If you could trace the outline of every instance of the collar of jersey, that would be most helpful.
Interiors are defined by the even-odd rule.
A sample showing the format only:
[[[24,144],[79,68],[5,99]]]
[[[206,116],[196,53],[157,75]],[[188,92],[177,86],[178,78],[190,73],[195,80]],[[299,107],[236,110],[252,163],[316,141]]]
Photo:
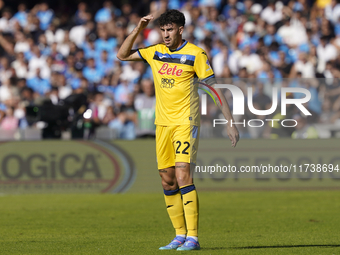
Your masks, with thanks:
[[[187,41],[185,40],[183,40],[183,44],[181,46],[174,50],[169,49],[170,51],[171,52],[175,52],[181,50],[187,43]]]

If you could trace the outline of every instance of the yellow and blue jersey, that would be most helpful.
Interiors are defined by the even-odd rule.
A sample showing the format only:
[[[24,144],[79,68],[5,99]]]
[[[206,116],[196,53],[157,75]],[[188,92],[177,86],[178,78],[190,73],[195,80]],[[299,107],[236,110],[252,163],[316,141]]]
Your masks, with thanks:
[[[171,50],[162,43],[138,50],[140,57],[145,61],[149,63],[152,69],[155,87],[156,99],[156,115],[155,124],[165,126],[189,124],[194,125],[200,125],[199,102],[198,85],[193,82],[196,77],[203,81],[207,80],[214,77],[214,73],[209,62],[205,51],[191,43],[185,41],[177,50]]]

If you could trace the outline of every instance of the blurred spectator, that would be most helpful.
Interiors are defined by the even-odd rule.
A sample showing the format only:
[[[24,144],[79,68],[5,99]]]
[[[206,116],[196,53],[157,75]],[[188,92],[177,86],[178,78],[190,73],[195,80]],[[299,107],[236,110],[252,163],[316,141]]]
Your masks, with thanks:
[[[87,21],[89,17],[88,16],[87,8],[88,8],[86,3],[85,2],[81,2],[78,4],[78,8],[74,16],[74,24],[77,25],[83,25]]]
[[[10,81],[9,79],[5,79],[2,81],[2,85],[0,87],[0,102],[4,104],[10,104],[10,100],[12,100],[13,96],[13,89],[10,83]]]
[[[130,140],[136,138],[136,133],[135,128],[137,120],[135,119],[137,118],[136,114],[136,110],[134,106],[134,103],[133,98],[134,100],[133,94],[129,94],[127,102],[123,105],[117,109],[117,118],[109,122],[108,126],[111,128],[115,129],[118,133],[118,137],[122,139],[126,139]]]
[[[266,46],[270,46],[273,42],[275,42],[279,44],[281,44],[283,43],[282,38],[277,32],[276,34],[276,29],[274,25],[270,24],[267,24],[266,28],[266,32],[267,32],[263,39]]]
[[[68,97],[68,96],[72,94],[72,87],[67,84],[65,76],[61,74],[58,75],[57,88],[58,98],[60,99],[64,99]]]
[[[317,47],[317,55],[319,60],[318,63],[317,70],[320,74],[321,73],[325,70],[326,61],[327,62],[331,60],[335,60],[338,52],[335,46],[327,42],[327,38],[324,36],[320,38],[320,43]]]
[[[25,27],[27,24],[27,19],[28,11],[25,3],[20,3],[18,6],[18,11],[13,17],[13,19],[17,20],[19,23],[21,27]]]
[[[24,53],[30,50],[30,46],[28,41],[24,34],[21,32],[19,31],[14,34],[15,38],[16,44],[15,42],[14,50],[16,53],[20,52],[24,52]]]
[[[57,29],[57,25],[52,23],[51,24],[47,30],[45,31],[45,35],[47,43],[50,45],[54,43],[62,43],[64,40],[65,35],[65,31],[62,29]]]
[[[228,18],[230,17],[230,10],[232,9],[236,10],[238,16],[244,12],[244,4],[241,2],[236,1],[238,0],[228,0],[226,5],[224,7],[222,12],[225,17]]]
[[[273,25],[282,20],[282,10],[283,6],[282,2],[273,0],[269,0],[268,2],[268,6],[266,8],[265,7],[261,13],[261,18],[266,22],[269,24]]]
[[[308,42],[308,39],[305,27],[298,24],[293,25],[291,20],[292,19],[288,18],[284,20],[284,25],[279,28],[277,32],[278,35],[282,38],[283,42],[284,43],[288,45],[290,47],[294,48],[304,43]]]
[[[101,23],[105,23],[110,21],[112,17],[113,5],[111,1],[105,1],[103,5],[103,8],[99,10],[98,11],[95,16],[95,21]]]
[[[38,9],[36,16],[37,16],[40,22],[40,27],[42,30],[46,30],[49,26],[53,18],[54,14],[53,10],[49,9],[49,6],[47,2],[43,2],[38,6],[37,10]]]
[[[251,50],[251,52],[255,52],[257,48],[257,45],[259,40],[259,36],[255,33],[256,31],[256,27],[254,23],[252,22],[246,22],[243,27],[243,31],[244,31],[243,37],[239,42],[239,48],[242,49],[247,46],[249,46]]]
[[[42,96],[46,94],[46,93],[50,91],[51,87],[50,83],[48,79],[43,79],[41,76],[40,72],[40,68],[36,68],[35,71],[35,75],[33,75],[33,77],[27,80],[27,86],[31,88],[35,92]]]
[[[129,94],[133,92],[133,90],[131,86],[129,84],[128,79],[126,76],[122,76],[124,77],[121,77],[122,82],[118,85],[115,91],[115,102],[120,105],[123,105],[127,103],[129,98],[128,97]]]
[[[43,56],[38,46],[36,45],[34,46],[33,47],[32,56],[29,61],[29,72],[28,77],[30,78],[36,75],[36,70],[39,69],[43,69],[46,64],[46,56]]]
[[[332,108],[332,103],[330,99],[328,97],[324,102],[322,108],[322,112],[320,116],[320,123],[324,123],[325,124],[329,123],[333,123],[338,119],[340,118],[340,111],[334,111]]]
[[[116,39],[114,38],[110,38],[106,29],[101,29],[98,31],[98,35],[99,37],[95,42],[95,49],[99,57],[102,51],[106,51],[110,53],[113,53],[113,51],[116,45]]]
[[[9,80],[10,78],[14,76],[14,72],[13,68],[11,68],[9,59],[5,57],[2,57],[0,60],[0,78],[1,84],[5,83],[3,82]]]
[[[104,94],[99,92],[94,95],[93,102],[90,103],[90,108],[92,111],[92,118],[95,123],[100,124],[106,114],[107,108],[109,104],[110,106],[110,101],[104,100]]]
[[[64,58],[65,57],[68,56],[70,51],[70,44],[71,42],[69,38],[69,31],[64,31],[64,36],[62,41],[57,44],[57,48],[58,52],[62,54]]]
[[[69,33],[69,39],[75,43],[78,47],[82,47],[83,44],[85,40],[86,36],[89,32],[93,29],[94,25],[92,21],[88,21],[84,24],[72,27]]]
[[[102,121],[103,124],[107,125],[116,118],[114,111],[114,108],[111,106],[110,105],[107,109],[106,113]]]
[[[325,15],[327,19],[331,21],[331,22],[335,24],[337,22],[338,22],[340,15],[340,4],[336,1],[338,0],[331,0],[329,4],[325,7]]]
[[[113,120],[109,122],[108,126],[111,128],[116,130],[118,134],[118,138],[120,139],[124,139],[131,140],[136,138],[135,131],[135,127],[134,123],[130,120],[129,121],[128,114],[124,111],[122,111],[118,113],[116,118]]]
[[[5,113],[6,113],[4,118],[2,119],[0,127],[4,130],[14,130],[18,127],[18,123],[19,121],[14,115],[14,108],[12,107],[8,107],[10,108],[7,108]]]
[[[85,68],[86,64],[86,58],[85,60],[84,50],[80,49],[76,52],[75,58],[75,62],[74,66],[76,70],[80,70],[84,68]]]
[[[292,134],[292,138],[297,139],[314,139],[318,138],[318,134],[317,131],[313,125],[307,124],[307,119],[301,115],[299,114],[295,115],[293,117],[297,124],[295,128],[295,130]]]
[[[60,99],[59,97],[58,88],[56,87],[52,87],[50,93],[49,92],[49,97],[52,103],[52,104],[56,105],[58,104]]]
[[[248,44],[244,46],[241,56],[239,56],[237,63],[238,64],[238,68],[246,68],[248,73],[253,73],[260,70],[261,69],[263,64],[258,54],[254,53],[251,53],[251,46]]]
[[[216,54],[213,58],[212,63],[213,69],[216,77],[221,77],[223,74],[224,68],[227,64],[228,54],[228,49],[227,47],[223,47],[220,52]]]
[[[26,106],[33,106],[34,104],[34,93],[33,89],[32,89],[28,87],[24,87],[23,89],[22,87],[21,94],[21,99],[22,103]]]
[[[11,33],[13,30],[15,21],[16,20],[12,19],[12,12],[10,8],[4,8],[2,12],[2,17],[0,19],[0,31],[2,31],[4,33]]]
[[[297,77],[298,72],[301,73],[301,77],[304,78],[314,78],[315,76],[315,66],[308,60],[308,56],[307,53],[300,53],[298,62],[297,60],[292,68],[290,73],[290,77],[293,78]]]
[[[97,59],[96,64],[97,62],[96,68],[102,72],[106,75],[112,73],[114,64],[113,59],[109,59],[109,53],[105,50],[103,50],[99,59]]]
[[[100,82],[100,81],[104,75],[103,70],[96,69],[95,66],[95,60],[92,58],[91,58],[87,60],[87,65],[83,70],[83,74],[86,79],[90,82],[92,83],[96,83]]]
[[[109,98],[113,100],[114,99],[115,91],[115,87],[111,85],[110,86],[110,81],[109,76],[104,76],[97,87],[97,90],[102,93],[106,93],[104,94]]]
[[[142,79],[141,84],[143,93],[138,94],[135,99],[134,104],[138,117],[138,123],[136,133],[138,137],[145,136],[155,136],[155,127],[154,123],[155,119],[155,106],[156,100],[154,92],[154,85],[151,79]]]

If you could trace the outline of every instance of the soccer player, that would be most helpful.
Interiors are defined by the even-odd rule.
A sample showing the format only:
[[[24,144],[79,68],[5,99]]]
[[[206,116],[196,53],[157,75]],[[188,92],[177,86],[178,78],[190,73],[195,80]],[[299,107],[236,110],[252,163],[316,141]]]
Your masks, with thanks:
[[[154,80],[156,97],[156,149],[158,168],[162,183],[168,213],[176,232],[176,237],[167,245],[159,249],[164,250],[176,249],[181,250],[200,250],[198,239],[198,215],[199,207],[197,194],[191,173],[196,160],[198,144],[200,119],[199,107],[198,84],[193,82],[195,76],[210,86],[215,84],[214,74],[204,50],[182,39],[185,22],[184,14],[176,10],[169,10],[161,15],[159,19],[159,25],[162,35],[163,43],[135,50],[131,50],[134,42],[139,33],[153,20],[153,16],[149,15],[142,18],[137,26],[125,40],[118,51],[117,56],[121,61],[134,61],[143,60],[151,66]],[[229,123],[233,119],[225,98],[219,89],[215,89],[223,102],[219,106]],[[228,135],[234,148],[239,138],[237,127],[228,125]]]

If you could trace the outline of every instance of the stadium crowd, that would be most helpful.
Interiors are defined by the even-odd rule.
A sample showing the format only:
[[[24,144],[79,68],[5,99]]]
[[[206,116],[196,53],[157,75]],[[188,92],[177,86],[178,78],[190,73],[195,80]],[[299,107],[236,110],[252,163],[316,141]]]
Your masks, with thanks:
[[[287,1],[270,0],[261,2],[250,0],[239,1],[233,0],[203,0],[187,1],[179,0],[141,1],[137,3],[104,1],[102,7],[97,10],[85,2],[79,2],[76,12],[70,15],[50,9],[48,2],[41,2],[28,10],[25,3],[18,4],[17,10],[11,9],[0,0],[0,128],[9,130],[18,128],[23,129],[36,124],[27,117],[26,107],[40,105],[47,100],[50,104],[57,105],[70,96],[76,94],[85,94],[87,98],[86,108],[91,110],[84,118],[94,128],[103,125],[116,129],[120,138],[133,139],[137,136],[154,135],[153,125],[155,100],[151,69],[143,62],[120,62],[116,57],[117,51],[124,39],[138,23],[141,16],[151,13],[157,19],[167,9],[177,9],[183,12],[186,18],[186,24],[183,38],[203,48],[207,53],[217,78],[222,78],[240,87],[246,93],[247,86],[254,86],[253,102],[256,109],[269,109],[271,105],[271,86],[304,87],[311,92],[312,98],[306,106],[313,114],[312,119],[298,114],[292,109],[289,117],[303,119],[302,123],[306,125],[313,123],[336,123],[340,118],[340,85],[338,81],[340,77],[340,5],[334,0],[318,0],[313,3],[307,0]],[[153,22],[139,35],[133,48],[145,47],[162,41],[156,22]],[[246,137],[270,137],[271,130],[261,130],[254,133],[250,129],[241,127],[241,136]],[[211,121],[203,117],[202,136],[209,136]],[[216,109],[210,104],[209,116],[213,116]],[[247,119],[262,117],[248,114]],[[228,101],[232,102],[231,94],[226,94]],[[288,134],[277,133],[282,137]],[[75,117],[70,113],[70,119]]]

